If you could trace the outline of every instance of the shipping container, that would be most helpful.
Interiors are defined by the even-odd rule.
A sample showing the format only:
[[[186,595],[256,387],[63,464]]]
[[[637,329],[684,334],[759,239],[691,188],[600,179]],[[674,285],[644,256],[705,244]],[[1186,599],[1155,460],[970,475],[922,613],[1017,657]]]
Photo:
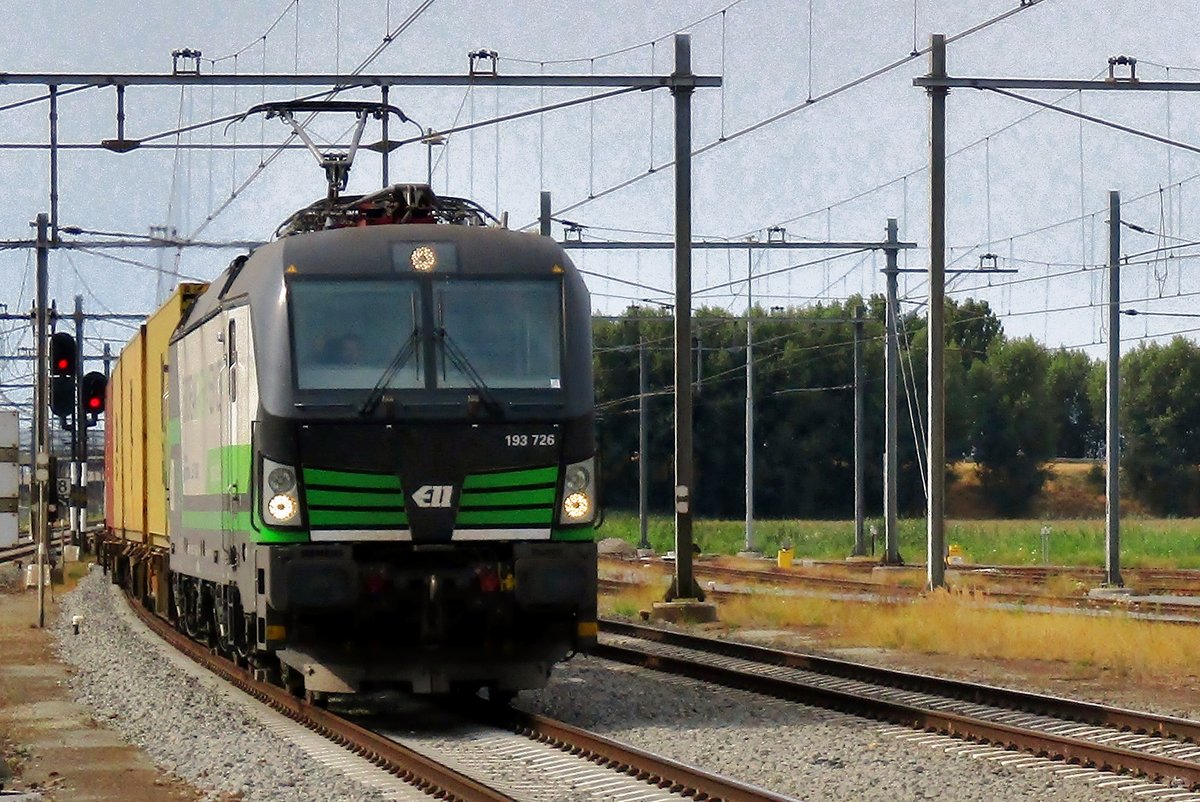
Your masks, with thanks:
[[[196,298],[208,285],[199,283],[186,283],[179,286],[122,350],[111,374],[106,412],[106,525],[115,535],[124,540],[163,549],[168,547],[168,504],[164,454],[167,438],[164,429],[164,377],[170,367],[168,363],[169,342],[177,326]]]

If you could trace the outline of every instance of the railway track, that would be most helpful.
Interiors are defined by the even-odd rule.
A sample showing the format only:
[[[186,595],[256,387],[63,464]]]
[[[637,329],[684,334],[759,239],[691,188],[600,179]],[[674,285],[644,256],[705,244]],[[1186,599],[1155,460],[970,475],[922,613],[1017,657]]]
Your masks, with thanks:
[[[976,564],[951,567],[973,575],[996,579],[1009,580],[1026,583],[1043,583],[1053,577],[1071,577],[1092,585],[1098,585],[1104,581],[1104,572],[1102,568],[1090,566]],[[1200,569],[1138,568],[1124,568],[1122,573],[1127,583],[1151,593],[1169,592],[1184,595],[1200,595]],[[810,560],[811,565],[818,568],[829,568],[856,573],[870,573],[878,564],[871,561],[846,561]],[[924,563],[910,563],[907,567],[923,571]]]
[[[1200,791],[1200,722],[1049,696],[898,671],[609,620],[603,620],[597,656],[858,715],[1098,769],[1141,776],[1172,786]]]
[[[714,566],[697,563],[694,569],[698,581],[729,585],[739,581],[801,589],[819,589],[828,593],[862,597],[862,601],[889,603],[915,599],[922,595],[924,589],[912,586],[888,584],[857,578],[824,576],[778,568],[744,568],[724,565]],[[1150,618],[1159,617],[1178,623],[1200,623],[1200,605],[1183,601],[1175,602],[1168,600],[1145,601],[1115,598],[1098,598],[1082,596],[1057,596],[1035,590],[1025,591],[980,587],[971,591],[982,599],[1004,604],[1076,610],[1120,611]],[[607,578],[601,585],[613,589],[620,581]],[[624,566],[626,562],[606,561],[608,566]],[[738,588],[725,588],[724,592],[737,596]],[[659,572],[663,581],[668,581],[664,569]]]
[[[129,604],[140,620],[168,643],[210,671],[307,728],[357,754],[435,799],[495,802],[527,797],[513,795],[502,785],[478,778],[487,772],[485,755],[494,762],[501,753],[530,757],[530,749],[551,753],[538,755],[539,772],[572,788],[584,788],[597,799],[622,798],[650,801],[688,799],[736,802],[794,802],[793,799],[640,750],[546,717],[496,705],[472,705],[465,709],[474,720],[486,722],[492,731],[473,735],[479,757],[470,761],[457,752],[445,762],[405,743],[409,738],[384,726],[360,724],[329,710],[306,703],[280,687],[253,678],[249,672],[176,631],[170,624],[134,602]]]
[[[27,542],[0,549],[0,564],[17,560],[26,560],[33,557],[36,553],[36,544],[32,542]],[[69,533],[63,530],[58,536],[56,541],[52,539],[51,550],[56,553],[60,551],[61,547],[67,544]]]

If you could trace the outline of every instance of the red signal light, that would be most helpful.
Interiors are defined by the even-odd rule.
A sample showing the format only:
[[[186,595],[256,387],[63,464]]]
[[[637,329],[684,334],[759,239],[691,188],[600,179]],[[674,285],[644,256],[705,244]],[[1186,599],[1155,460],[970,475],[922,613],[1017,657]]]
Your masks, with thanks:
[[[64,332],[57,332],[52,335],[50,342],[50,364],[54,375],[74,378],[78,355],[76,343],[74,337]]]
[[[105,412],[105,399],[107,384],[107,379],[102,373],[90,372],[83,376],[81,391],[81,396],[84,408],[90,416],[97,416]]]

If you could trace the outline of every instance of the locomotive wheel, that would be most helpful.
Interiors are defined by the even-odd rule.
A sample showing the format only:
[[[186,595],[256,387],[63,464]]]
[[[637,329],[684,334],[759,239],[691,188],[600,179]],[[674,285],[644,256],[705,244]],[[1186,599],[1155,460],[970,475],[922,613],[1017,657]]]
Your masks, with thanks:
[[[287,691],[292,695],[296,697],[301,697],[307,700],[308,696],[305,692],[303,678],[302,674],[289,666],[285,665],[281,665],[282,682]]]

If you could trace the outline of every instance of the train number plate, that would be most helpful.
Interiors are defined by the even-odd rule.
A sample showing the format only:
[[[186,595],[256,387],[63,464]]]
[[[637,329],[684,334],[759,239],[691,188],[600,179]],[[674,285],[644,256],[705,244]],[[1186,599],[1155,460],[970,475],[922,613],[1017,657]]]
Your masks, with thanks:
[[[504,436],[505,445],[512,448],[545,447],[553,447],[557,445],[557,433],[509,433]]]

